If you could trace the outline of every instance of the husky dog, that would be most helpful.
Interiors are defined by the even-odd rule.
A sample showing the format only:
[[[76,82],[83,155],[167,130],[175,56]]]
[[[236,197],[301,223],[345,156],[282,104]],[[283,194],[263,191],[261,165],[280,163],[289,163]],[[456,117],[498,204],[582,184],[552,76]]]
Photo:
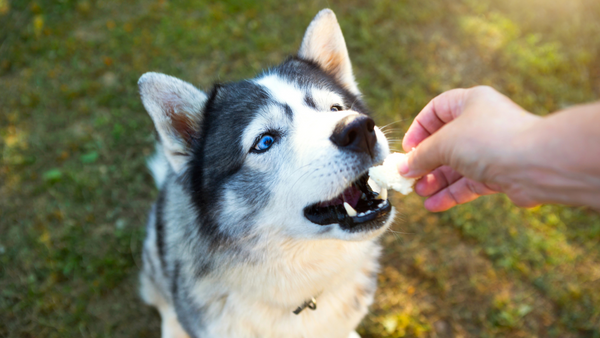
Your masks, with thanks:
[[[159,138],[156,155],[148,162],[161,193],[150,212],[143,252],[143,270],[141,274],[141,294],[145,302],[156,307],[162,316],[162,337],[262,337],[320,337],[337,338],[359,337],[355,330],[373,300],[380,248],[376,240],[393,220],[394,210],[368,183],[367,169],[381,162],[389,153],[388,141],[369,116],[355,82],[343,35],[333,11],[326,9],[318,13],[307,29],[298,54],[251,80],[215,85],[207,94],[185,82],[163,74],[147,73],[139,79],[139,88],[144,106],[152,118]]]

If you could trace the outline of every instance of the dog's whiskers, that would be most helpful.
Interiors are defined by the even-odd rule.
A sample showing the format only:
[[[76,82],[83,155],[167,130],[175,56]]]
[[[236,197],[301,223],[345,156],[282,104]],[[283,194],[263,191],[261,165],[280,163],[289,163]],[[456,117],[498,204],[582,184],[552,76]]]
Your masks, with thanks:
[[[382,130],[382,132],[385,136],[386,135],[394,133],[398,131],[400,131],[400,129],[398,128],[390,128],[392,129],[388,129]]]
[[[382,131],[386,128],[394,124],[406,121],[408,119],[406,118],[402,119],[401,119],[387,124],[379,128],[381,129],[379,130],[383,130]]]
[[[304,173],[298,177],[294,183],[292,184],[291,188],[292,192],[295,188],[296,184],[297,184],[307,175],[311,175],[319,170],[324,168],[325,167],[321,166],[313,169]],[[300,168],[293,173],[295,173],[299,170],[306,167],[311,165],[311,163]],[[289,195],[290,197],[292,196],[290,195]]]
[[[359,97],[355,98],[355,99],[352,103],[350,107],[350,110],[352,110],[355,103],[357,102],[358,98]]]

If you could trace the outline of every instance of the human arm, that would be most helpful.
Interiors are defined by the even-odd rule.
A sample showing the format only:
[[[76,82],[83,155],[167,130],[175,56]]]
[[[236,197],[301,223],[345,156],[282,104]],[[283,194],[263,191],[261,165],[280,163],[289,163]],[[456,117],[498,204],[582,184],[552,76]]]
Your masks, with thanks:
[[[403,143],[404,150],[409,151],[414,147],[407,157],[407,162],[399,167],[401,174],[408,177],[425,176],[417,182],[415,189],[418,194],[429,197],[425,204],[426,208],[432,211],[442,211],[484,195],[499,192],[505,193],[519,206],[531,206],[541,203],[558,203],[574,205],[588,205],[600,209],[600,103],[572,107],[545,117],[541,117],[528,113],[509,99],[487,86],[448,91],[435,98],[418,115],[406,134]]]

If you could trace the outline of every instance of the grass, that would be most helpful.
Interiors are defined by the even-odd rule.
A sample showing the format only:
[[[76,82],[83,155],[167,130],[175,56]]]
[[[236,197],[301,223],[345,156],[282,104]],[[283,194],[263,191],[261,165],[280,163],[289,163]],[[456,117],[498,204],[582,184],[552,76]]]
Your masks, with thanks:
[[[380,125],[393,123],[395,147],[417,112],[435,95],[450,88],[487,84],[499,89],[530,111],[541,114],[600,98],[600,3],[595,0],[421,1],[266,1],[259,4],[251,1],[147,1],[113,2],[64,0],[0,1],[0,183],[0,337],[159,337],[159,316],[139,301],[135,287],[145,214],[156,193],[143,161],[153,150],[152,125],[138,98],[136,81],[145,71],[158,71],[177,76],[206,89],[215,81],[231,81],[249,77],[295,53],[307,24],[319,9],[330,6],[338,15],[361,88]],[[365,337],[600,337],[600,214],[589,209],[553,206],[519,210],[502,196],[490,196],[441,214],[426,213],[418,196],[392,196],[402,215],[382,240],[385,250],[377,300],[358,331]]]

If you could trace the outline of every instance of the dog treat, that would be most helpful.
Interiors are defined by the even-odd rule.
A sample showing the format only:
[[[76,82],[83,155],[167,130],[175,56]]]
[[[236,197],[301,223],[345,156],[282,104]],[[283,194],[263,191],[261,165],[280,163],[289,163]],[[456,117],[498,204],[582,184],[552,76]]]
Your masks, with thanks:
[[[382,165],[373,167],[369,169],[369,177],[383,190],[390,188],[406,195],[413,191],[413,186],[416,180],[417,179],[402,177],[399,173],[398,168],[398,164],[401,159],[406,156],[406,154],[400,153],[391,153],[384,161]]]

